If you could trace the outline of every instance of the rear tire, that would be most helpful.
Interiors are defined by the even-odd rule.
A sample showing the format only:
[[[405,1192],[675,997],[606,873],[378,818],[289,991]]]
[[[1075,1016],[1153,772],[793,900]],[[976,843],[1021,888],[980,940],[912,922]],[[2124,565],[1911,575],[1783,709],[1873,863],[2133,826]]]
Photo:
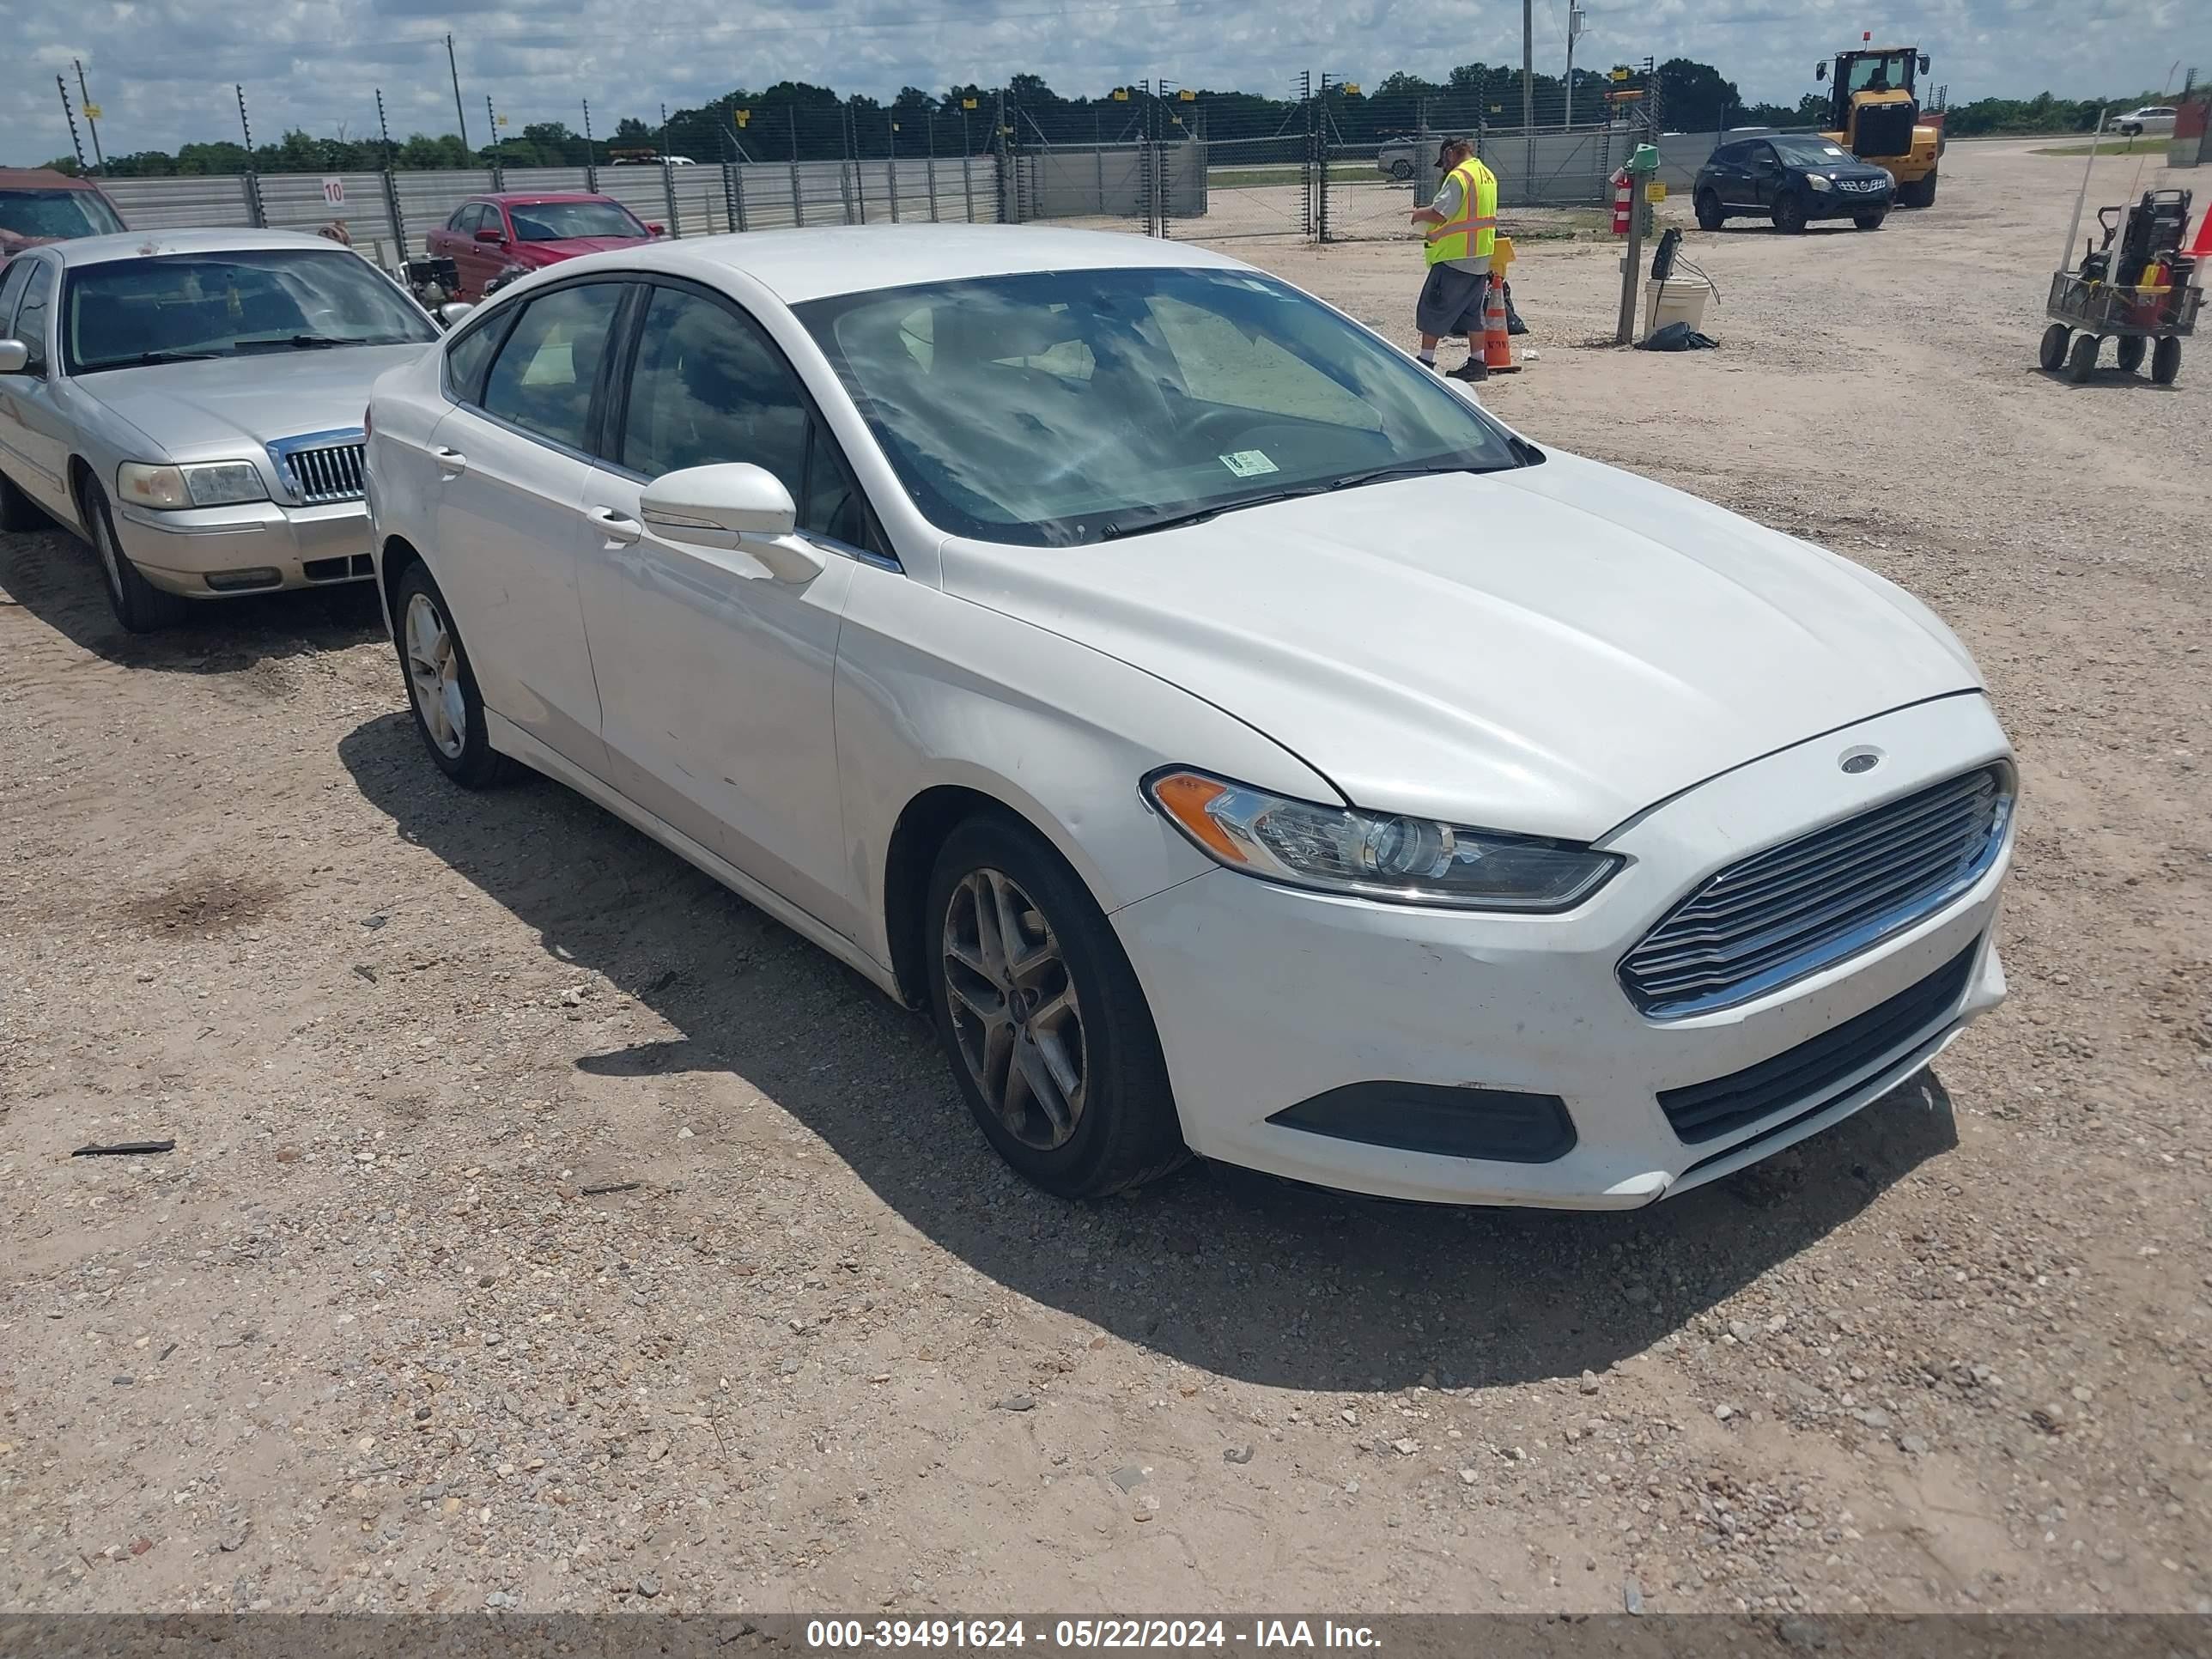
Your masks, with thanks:
[[[2152,356],[2152,378],[2154,383],[2161,386],[2172,384],[2177,377],[2181,354],[2180,340],[2177,336],[2163,336],[2157,340]]]
[[[1803,200],[1793,191],[1778,198],[1772,210],[1772,222],[1778,232],[1788,234],[1800,234],[1805,232],[1808,222],[1807,206]]]
[[[1709,232],[1720,230],[1725,223],[1727,216],[1715,191],[1708,190],[1697,194],[1694,204],[1696,220],[1700,228]]]
[[[2046,329],[2041,339],[2039,353],[2039,366],[2046,373],[2056,373],[2064,364],[2071,330],[2063,323],[2052,323]]]
[[[183,621],[193,602],[149,584],[122,549],[106,498],[97,483],[88,478],[81,484],[82,514],[100,564],[112,611],[125,630],[137,635],[154,632]]]
[[[1057,854],[1028,827],[996,817],[978,817],[957,826],[938,855],[929,886],[924,920],[932,1013],[957,1087],[990,1145],[1024,1179],[1060,1197],[1092,1198],[1127,1190],[1167,1173],[1187,1158],[1156,1029],[1134,973],[1097,903]]]
[[[2099,337],[2085,332],[2075,336],[2068,357],[2067,375],[2069,381],[2077,385],[2087,382],[2094,373],[2100,341]]]
[[[1412,161],[1401,158],[1393,161],[1389,170],[1391,178],[1401,184],[1413,180],[1415,170]]]
[[[509,775],[513,763],[490,745],[484,706],[468,655],[453,625],[444,597],[425,566],[418,561],[404,569],[397,584],[393,609],[395,644],[416,728],[434,763],[453,781],[472,790],[491,787]]]
[[[2139,370],[2149,349],[2148,343],[2142,336],[2122,337],[2116,343],[2116,357],[2119,369],[2132,374]]]
[[[29,497],[3,475],[0,473],[0,532],[30,532],[46,527],[52,520]]]

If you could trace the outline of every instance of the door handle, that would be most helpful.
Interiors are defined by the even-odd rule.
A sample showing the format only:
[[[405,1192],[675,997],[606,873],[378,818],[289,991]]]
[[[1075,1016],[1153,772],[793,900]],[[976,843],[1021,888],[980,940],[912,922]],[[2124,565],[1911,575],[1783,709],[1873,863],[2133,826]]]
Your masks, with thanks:
[[[465,471],[467,464],[465,456],[462,453],[447,447],[440,446],[434,448],[432,453],[444,477],[447,479],[457,477]]]
[[[620,545],[628,545],[639,540],[643,532],[643,526],[639,520],[609,507],[601,507],[590,509],[586,515],[607,542]]]

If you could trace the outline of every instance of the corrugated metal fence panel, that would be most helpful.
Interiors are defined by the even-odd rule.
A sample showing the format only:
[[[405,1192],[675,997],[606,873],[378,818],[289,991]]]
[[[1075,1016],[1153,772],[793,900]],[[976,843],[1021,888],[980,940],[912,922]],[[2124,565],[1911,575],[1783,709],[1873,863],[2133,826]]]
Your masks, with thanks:
[[[583,167],[545,167],[526,168],[510,167],[503,170],[504,190],[509,192],[580,192],[590,190],[589,175]]]
[[[189,176],[182,177],[103,179],[102,185],[131,228],[149,230],[210,227],[246,227],[252,223],[242,178],[236,176]]]
[[[344,201],[334,206],[325,199],[321,175],[264,175],[259,182],[266,223],[270,228],[313,231],[337,220],[343,222],[355,248],[377,264],[389,265],[398,259],[398,238],[392,223],[380,173],[338,174]]]
[[[602,167],[599,172],[600,192],[623,204],[643,222],[667,225],[670,216],[662,167],[627,166]],[[710,175],[719,182],[719,170],[710,170]],[[672,234],[676,227],[669,226]]]
[[[733,169],[745,229],[861,222],[927,222],[933,216],[939,222],[997,222],[1000,198],[994,157],[982,156],[745,164]],[[391,216],[385,174],[342,174],[345,200],[338,208],[325,202],[320,174],[265,174],[260,178],[261,201],[270,227],[309,230],[343,219],[356,248],[371,258],[404,257]],[[721,166],[609,168],[600,170],[600,189],[650,222],[666,224],[672,235],[699,236],[736,230]],[[233,175],[104,180],[103,185],[132,229],[251,226],[244,179]],[[489,170],[397,171],[390,176],[404,222],[405,254],[421,254],[427,232],[444,223],[462,202],[494,188]],[[583,190],[583,169],[508,169],[505,186],[514,191]],[[677,202],[672,222],[667,206],[672,188]]]
[[[392,174],[404,220],[410,252],[420,254],[425,248],[425,233],[443,224],[465,199],[490,191],[493,181],[489,170],[468,169],[443,171],[398,172]]]

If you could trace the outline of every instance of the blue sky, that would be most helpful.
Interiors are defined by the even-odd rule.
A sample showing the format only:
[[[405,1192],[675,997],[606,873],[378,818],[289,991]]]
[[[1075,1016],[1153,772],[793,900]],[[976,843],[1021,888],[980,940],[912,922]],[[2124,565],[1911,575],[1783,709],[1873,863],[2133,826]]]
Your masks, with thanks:
[[[734,8],[702,0],[668,0],[664,8],[586,6],[578,0],[265,0],[251,7],[201,0],[8,0],[18,71],[0,80],[0,161],[35,161],[69,150],[54,76],[82,58],[111,153],[236,135],[233,82],[244,82],[258,139],[296,125],[323,137],[374,132],[374,88],[383,88],[395,134],[453,130],[443,33],[453,31],[473,130],[489,92],[513,126],[556,118],[580,126],[579,100],[591,98],[596,131],[624,114],[701,103],[732,87],[796,78],[887,98],[905,82],[933,89],[1029,68],[1071,94],[1156,76],[1183,84],[1278,91],[1305,68],[1370,84],[1401,66],[1439,78],[1455,63],[1518,61],[1521,9],[1510,0],[1115,0],[1057,6],[1053,0],[851,0]],[[2125,95],[2179,80],[2191,63],[2212,79],[2212,0],[1935,0],[1890,11],[1830,0],[1593,0],[1578,62],[1595,67],[1643,56],[1686,56],[1715,64],[1751,98],[1789,102],[1812,88],[1811,64],[1868,30],[1916,38],[1958,102],[1988,94]],[[1565,0],[1534,0],[1538,65],[1557,73],[1563,63]]]

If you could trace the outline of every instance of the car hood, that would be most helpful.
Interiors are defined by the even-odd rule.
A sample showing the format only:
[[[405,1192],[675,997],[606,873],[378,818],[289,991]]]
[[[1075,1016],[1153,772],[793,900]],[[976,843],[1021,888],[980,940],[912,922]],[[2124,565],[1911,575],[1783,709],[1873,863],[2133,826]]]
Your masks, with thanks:
[[[237,455],[242,443],[254,448],[284,438],[361,427],[370,387],[381,373],[416,358],[431,343],[292,350],[212,360],[96,371],[77,379],[76,386],[161,447],[167,459],[191,459],[217,453]]]
[[[1504,473],[1438,475],[1230,513],[1202,524],[1074,549],[1023,549],[954,539],[943,550],[947,589],[1127,661],[1239,717],[1300,757],[1357,805],[1534,834],[1592,840],[1654,802],[1758,757],[1912,702],[1980,686],[1979,672],[1949,629],[1901,588],[1825,551],[1634,475],[1553,452],[1545,464]]]

